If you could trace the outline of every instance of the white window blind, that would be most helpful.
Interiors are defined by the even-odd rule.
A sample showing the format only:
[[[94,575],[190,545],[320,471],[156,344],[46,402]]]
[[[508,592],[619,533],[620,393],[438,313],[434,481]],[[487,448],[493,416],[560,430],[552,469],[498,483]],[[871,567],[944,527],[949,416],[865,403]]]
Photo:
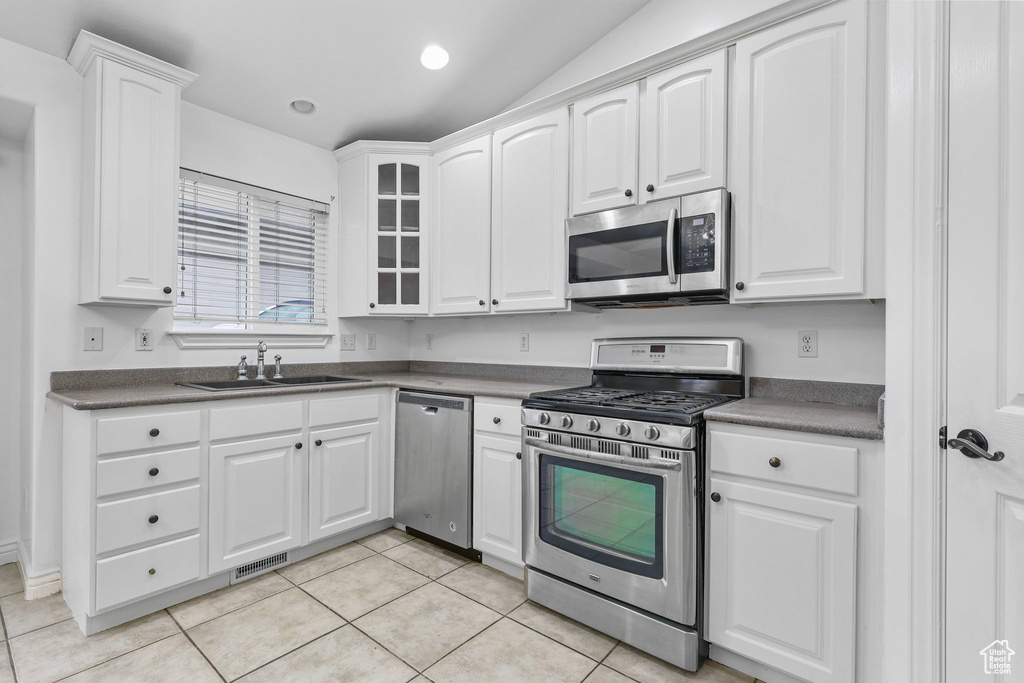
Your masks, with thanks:
[[[179,183],[178,257],[178,294],[174,315],[175,321],[190,321],[198,327],[243,327],[256,323],[272,323],[326,325],[327,205],[181,168]]]

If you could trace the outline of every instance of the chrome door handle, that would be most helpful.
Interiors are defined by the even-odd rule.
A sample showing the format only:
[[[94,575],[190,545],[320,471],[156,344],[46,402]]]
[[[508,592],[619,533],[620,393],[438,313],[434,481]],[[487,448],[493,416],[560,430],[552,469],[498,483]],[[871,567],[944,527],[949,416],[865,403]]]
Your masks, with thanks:
[[[1001,450],[994,453],[988,453],[988,443],[984,435],[975,430],[969,429],[965,429],[958,433],[957,437],[949,440],[947,444],[949,448],[957,449],[965,456],[973,458],[982,458],[993,462],[997,462],[1003,460],[1005,455]]]
[[[678,218],[678,210],[674,208],[670,210],[667,226],[666,244],[668,277],[671,284],[675,284],[678,279],[674,258],[675,252],[675,225]]]

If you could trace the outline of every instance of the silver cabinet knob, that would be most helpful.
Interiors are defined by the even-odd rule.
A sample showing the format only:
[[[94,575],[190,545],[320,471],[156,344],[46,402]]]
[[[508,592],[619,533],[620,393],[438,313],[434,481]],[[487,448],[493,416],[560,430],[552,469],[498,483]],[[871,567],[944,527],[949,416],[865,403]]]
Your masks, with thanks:
[[[587,429],[590,431],[595,432],[599,431],[600,427],[600,422],[596,419],[590,419],[587,423]]]
[[[542,425],[547,425],[550,421],[550,415],[546,413],[540,413],[538,416],[538,423]]]
[[[644,436],[649,440],[654,440],[658,439],[660,435],[660,431],[655,425],[650,425],[645,428],[644,432]]]
[[[560,424],[562,428],[567,429],[571,427],[573,423],[572,417],[565,415],[560,419]]]
[[[630,432],[630,427],[625,423],[619,423],[615,428],[615,433],[620,436],[627,436]]]

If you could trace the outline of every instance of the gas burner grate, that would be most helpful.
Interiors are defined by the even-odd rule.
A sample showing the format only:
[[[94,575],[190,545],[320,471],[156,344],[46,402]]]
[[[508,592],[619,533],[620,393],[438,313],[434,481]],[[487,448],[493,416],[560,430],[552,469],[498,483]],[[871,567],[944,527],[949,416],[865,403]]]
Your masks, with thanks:
[[[698,395],[664,391],[635,394],[619,398],[609,401],[606,405],[617,407],[629,407],[647,410],[680,412],[691,413],[705,410],[710,407],[727,401],[728,398],[720,396]]]
[[[597,387],[579,387],[562,391],[546,392],[542,396],[545,400],[564,401],[583,404],[602,404],[643,393],[635,390],[627,390]]]

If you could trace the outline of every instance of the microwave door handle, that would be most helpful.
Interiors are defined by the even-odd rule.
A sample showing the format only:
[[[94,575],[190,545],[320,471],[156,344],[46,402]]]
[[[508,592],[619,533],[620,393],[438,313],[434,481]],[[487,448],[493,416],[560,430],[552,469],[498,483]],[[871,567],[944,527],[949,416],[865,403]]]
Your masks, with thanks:
[[[672,208],[669,214],[667,225],[666,241],[668,276],[670,284],[676,284],[678,280],[678,276],[676,271],[675,254],[675,243],[676,223],[678,219],[678,209]]]

